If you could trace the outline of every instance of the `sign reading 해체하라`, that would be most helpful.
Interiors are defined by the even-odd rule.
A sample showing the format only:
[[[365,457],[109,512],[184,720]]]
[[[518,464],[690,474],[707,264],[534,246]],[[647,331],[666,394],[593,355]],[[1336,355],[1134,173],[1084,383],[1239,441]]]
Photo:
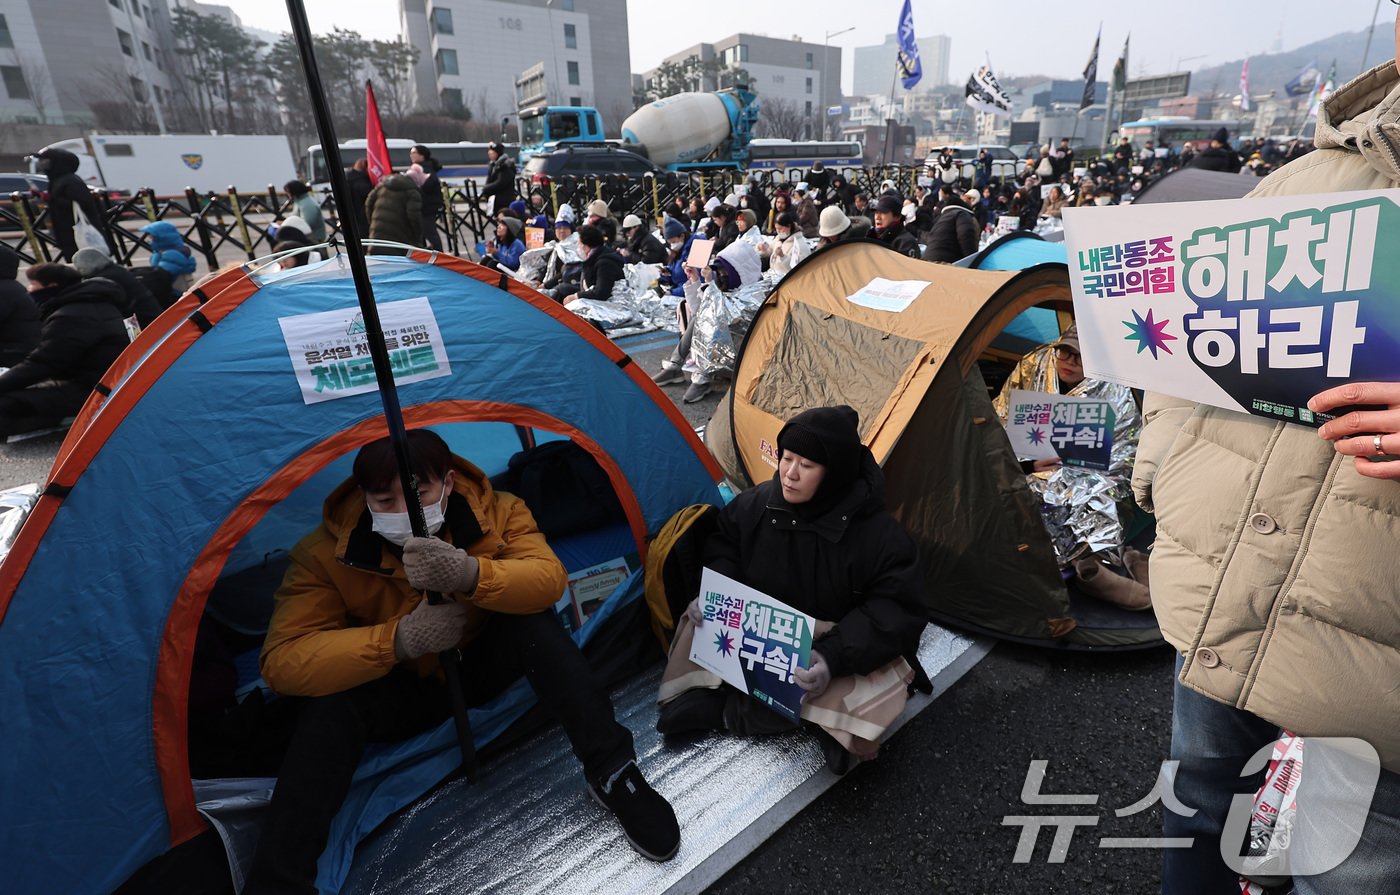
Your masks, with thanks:
[[[1066,245],[1085,375],[1265,417],[1317,426],[1338,415],[1310,412],[1307,399],[1326,389],[1352,381],[1400,381],[1400,253],[1377,251],[1400,235],[1400,191],[1388,190],[1234,200],[1065,210]]]
[[[357,305],[342,309],[278,318],[304,402],[310,404],[378,390],[362,315]],[[382,328],[395,382],[398,386],[450,375],[450,366],[434,313],[426,296],[378,305]]]
[[[803,690],[794,682],[796,669],[808,667],[815,619],[778,600],[705,567],[700,588],[700,603],[704,619],[695,631],[689,660],[707,669],[794,722],[799,719]]]

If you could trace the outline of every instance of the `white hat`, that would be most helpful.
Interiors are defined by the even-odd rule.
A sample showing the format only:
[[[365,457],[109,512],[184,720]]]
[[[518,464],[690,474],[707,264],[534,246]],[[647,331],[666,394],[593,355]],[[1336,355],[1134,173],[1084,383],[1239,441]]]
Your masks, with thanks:
[[[808,191],[809,187],[806,181],[803,181],[796,184],[795,191],[804,193]]]
[[[627,214],[622,222],[622,229],[627,230],[635,227],[639,227],[643,224],[641,220],[636,214]]]
[[[819,237],[835,237],[846,231],[850,226],[850,221],[846,214],[836,205],[829,205],[820,212],[819,221]]]
[[[721,204],[720,200],[716,197],[712,196],[704,204],[704,209],[707,213],[711,212]]]

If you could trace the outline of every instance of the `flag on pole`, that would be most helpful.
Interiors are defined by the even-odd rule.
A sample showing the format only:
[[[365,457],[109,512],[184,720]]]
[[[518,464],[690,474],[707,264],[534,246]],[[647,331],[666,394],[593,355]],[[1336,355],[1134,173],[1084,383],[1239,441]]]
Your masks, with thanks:
[[[1129,49],[1130,35],[1125,41],[1122,53],[1115,63],[1111,80],[1113,92],[1121,94],[1126,88],[1126,84],[1128,68]]]
[[[1079,109],[1080,113],[1093,105],[1095,101],[1098,59],[1101,35],[1101,28],[1096,38],[1089,60],[1084,70],[1085,85]]]
[[[1239,84],[1240,94],[1240,108],[1241,112],[1247,112],[1251,110],[1251,103],[1249,94],[1248,73],[1249,63],[1247,57],[1243,63]]]
[[[1328,98],[1335,88],[1336,63],[1334,59],[1325,78],[1319,81],[1308,111],[1308,118],[1317,118],[1321,106]]]
[[[367,97],[366,102],[366,149],[368,165],[368,175],[372,185],[377,184],[380,179],[388,175],[391,171],[390,157],[371,81],[366,80]]]
[[[912,89],[922,78],[922,68],[913,25],[911,0],[904,0],[903,6],[898,25],[898,41],[897,72],[905,89]]]
[[[997,115],[1011,116],[1011,102],[996,78],[989,63],[980,68],[970,76],[965,89],[966,104],[977,111]]]
[[[1315,59],[1310,62],[1291,80],[1285,86],[1285,91],[1288,96],[1303,96],[1309,94],[1315,87],[1320,76],[1320,72],[1317,67],[1317,62]]]

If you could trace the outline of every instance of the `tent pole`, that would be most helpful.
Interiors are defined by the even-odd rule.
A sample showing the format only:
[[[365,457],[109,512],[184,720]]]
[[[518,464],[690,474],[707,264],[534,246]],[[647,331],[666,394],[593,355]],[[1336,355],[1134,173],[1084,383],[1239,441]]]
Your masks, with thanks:
[[[427,537],[428,533],[410,458],[405,426],[361,241],[364,235],[356,232],[356,220],[332,119],[329,113],[314,53],[314,43],[302,0],[286,0],[290,20],[305,74],[319,138],[323,149],[348,258],[365,327],[368,345],[406,505],[414,536]],[[438,653],[447,682],[451,707],[462,755],[463,769],[474,779],[476,755],[460,675],[460,655],[455,649]],[[440,603],[444,598],[435,592],[426,595],[430,603]]]

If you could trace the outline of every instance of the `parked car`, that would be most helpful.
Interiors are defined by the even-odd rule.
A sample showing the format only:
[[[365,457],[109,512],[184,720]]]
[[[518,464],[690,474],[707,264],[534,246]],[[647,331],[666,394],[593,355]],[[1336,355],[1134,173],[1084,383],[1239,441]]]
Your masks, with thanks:
[[[610,146],[575,147],[561,147],[551,152],[533,157],[525,164],[524,173],[532,177],[543,175],[552,179],[567,176],[580,177],[590,175],[602,176],[613,175],[622,175],[635,178],[650,174],[664,179],[670,172],[637,153]]]
[[[31,201],[31,209],[37,214],[41,202],[47,197],[48,180],[46,176],[21,172],[0,173],[0,230],[17,230],[21,229],[10,198],[17,193],[27,193]]]

